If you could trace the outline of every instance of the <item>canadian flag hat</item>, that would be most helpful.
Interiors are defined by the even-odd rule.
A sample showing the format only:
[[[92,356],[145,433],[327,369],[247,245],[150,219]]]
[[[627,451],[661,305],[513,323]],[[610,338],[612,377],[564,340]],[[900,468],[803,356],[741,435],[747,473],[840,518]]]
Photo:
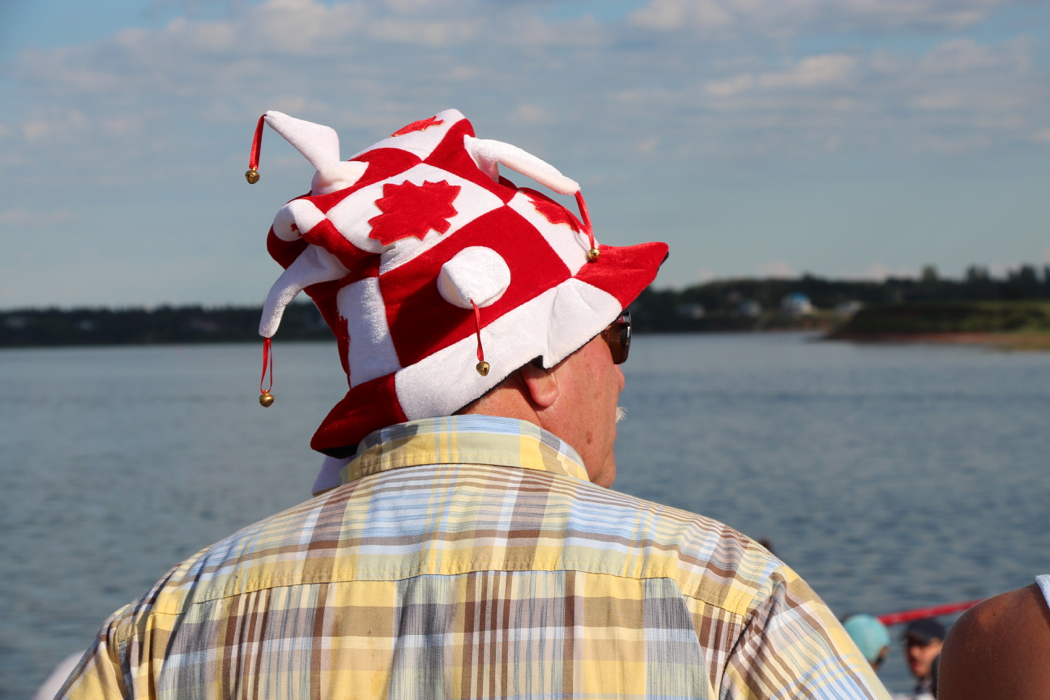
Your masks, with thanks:
[[[536,357],[551,368],[600,333],[654,278],[668,251],[664,242],[616,248],[596,244],[578,184],[545,162],[509,144],[475,138],[471,124],[455,109],[409,125],[346,161],[340,160],[338,136],[333,129],[270,111],[260,119],[253,145],[249,183],[258,179],[257,164],[263,124],[268,124],[301,152],[317,170],[309,194],[290,201],[277,213],[268,236],[268,251],[285,270],[267,296],[259,331],[268,340],[277,330],[284,308],[301,290],[308,292],[334,333],[350,389],[323,421],[310,445],[329,456],[344,457],[368,432],[407,420],[452,415]],[[582,218],[538,191],[518,187],[498,173],[499,164],[528,176],[559,194],[576,196]]]

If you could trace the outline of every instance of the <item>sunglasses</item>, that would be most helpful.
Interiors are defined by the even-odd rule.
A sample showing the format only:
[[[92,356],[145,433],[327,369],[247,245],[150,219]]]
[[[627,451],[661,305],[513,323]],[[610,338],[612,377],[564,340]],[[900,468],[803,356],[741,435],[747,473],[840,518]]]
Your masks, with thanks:
[[[614,364],[623,364],[628,358],[631,339],[631,317],[629,311],[624,311],[599,334],[609,347]]]

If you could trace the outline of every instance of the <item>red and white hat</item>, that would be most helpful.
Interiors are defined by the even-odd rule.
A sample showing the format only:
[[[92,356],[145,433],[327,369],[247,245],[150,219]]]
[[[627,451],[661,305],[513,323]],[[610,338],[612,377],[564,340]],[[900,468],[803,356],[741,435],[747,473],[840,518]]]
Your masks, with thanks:
[[[598,335],[654,278],[669,249],[661,242],[620,248],[596,244],[578,184],[545,162],[507,143],[475,138],[471,124],[457,110],[448,110],[405,127],[346,161],[340,160],[338,137],[333,129],[270,111],[259,120],[247,179],[255,182],[263,123],[268,124],[301,152],[316,169],[309,194],[289,201],[276,215],[266,243],[271,256],[286,269],[267,295],[259,334],[272,338],[287,304],[305,289],[334,333],[350,389],[314,433],[312,448],[341,458],[369,432],[407,420],[452,415],[537,356],[549,369]],[[576,196],[582,219],[539,191],[517,187],[499,174],[499,164],[528,176],[559,194]]]

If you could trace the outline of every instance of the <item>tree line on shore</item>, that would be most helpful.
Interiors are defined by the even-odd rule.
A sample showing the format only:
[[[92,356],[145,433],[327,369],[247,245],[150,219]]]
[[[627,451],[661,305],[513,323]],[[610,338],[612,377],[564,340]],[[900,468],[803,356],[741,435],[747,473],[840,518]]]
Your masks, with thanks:
[[[1050,266],[1024,265],[999,277],[991,275],[986,268],[971,266],[961,279],[942,277],[933,266],[926,266],[918,278],[888,278],[882,281],[866,280],[832,280],[805,274],[798,278],[733,279],[712,281],[678,290],[646,289],[631,306],[638,332],[690,332],[792,328],[828,328],[842,324],[863,307],[865,317],[877,309],[887,312],[899,308],[967,308],[978,302],[1011,302],[1050,300]],[[809,308],[798,303],[800,294],[809,304]]]
[[[797,278],[745,278],[713,281],[680,289],[646,289],[630,307],[637,332],[691,332],[793,328],[831,328],[853,317],[858,322],[894,323],[905,317],[917,333],[933,319],[989,318],[1006,327],[1020,323],[1039,324],[1048,307],[1023,302],[1050,300],[1050,265],[1040,269],[1028,264],[997,278],[980,267],[971,267],[962,279],[943,278],[929,265],[919,278],[890,278],[883,281],[831,280],[807,274]],[[0,312],[0,347],[62,346],[257,341],[261,306],[204,307],[199,305],[132,308],[19,309]],[[312,303],[293,303],[287,308],[277,337],[281,340],[325,340],[333,336]]]

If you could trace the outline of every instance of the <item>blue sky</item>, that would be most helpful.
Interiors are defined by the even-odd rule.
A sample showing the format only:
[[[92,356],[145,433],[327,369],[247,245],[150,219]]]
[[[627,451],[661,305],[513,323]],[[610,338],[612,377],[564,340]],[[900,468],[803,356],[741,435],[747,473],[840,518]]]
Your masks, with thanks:
[[[0,307],[260,303],[280,270],[264,251],[266,229],[281,203],[307,189],[312,171],[300,156],[271,132],[264,141],[261,183],[250,188],[242,180],[255,119],[269,108],[337,128],[347,156],[410,122],[451,106],[465,112],[480,136],[509,141],[551,162],[584,187],[600,241],[616,244],[665,239],[672,251],[657,284],[678,287],[715,277],[802,274],[869,278],[916,273],[927,263],[952,276],[977,263],[999,272],[1023,262],[1050,265],[1050,3],[994,0],[399,0],[364,2],[305,0],[109,0],[104,3],[8,0],[0,5]]]

